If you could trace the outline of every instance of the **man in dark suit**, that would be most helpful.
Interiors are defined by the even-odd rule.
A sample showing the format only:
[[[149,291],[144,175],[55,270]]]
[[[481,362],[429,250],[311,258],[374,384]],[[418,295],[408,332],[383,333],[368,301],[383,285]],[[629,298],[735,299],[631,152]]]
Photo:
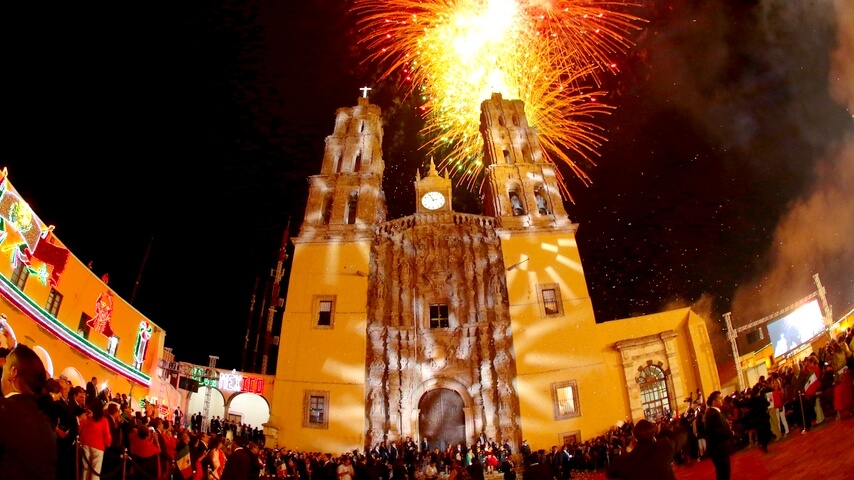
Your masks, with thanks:
[[[98,393],[97,384],[97,377],[93,377],[86,385],[86,390],[85,388],[86,396],[86,400],[87,402],[93,399],[97,398]]]
[[[228,458],[220,480],[241,480],[258,479],[261,468],[257,456],[259,449],[258,445],[253,442],[249,442],[245,447],[237,447]]]
[[[19,344],[9,352],[0,381],[0,389],[3,395],[0,399],[0,470],[3,478],[11,480],[26,479],[55,479],[57,470],[57,454],[54,431],[51,422],[38,407],[37,398],[41,393],[47,377],[45,368],[41,360],[34,351],[25,345]]]
[[[717,480],[729,480],[731,472],[730,453],[732,440],[734,435],[727,419],[721,411],[721,407],[723,404],[722,396],[720,391],[714,391],[709,396],[707,402],[708,407],[704,418],[704,422],[707,438],[707,451],[715,468]]]

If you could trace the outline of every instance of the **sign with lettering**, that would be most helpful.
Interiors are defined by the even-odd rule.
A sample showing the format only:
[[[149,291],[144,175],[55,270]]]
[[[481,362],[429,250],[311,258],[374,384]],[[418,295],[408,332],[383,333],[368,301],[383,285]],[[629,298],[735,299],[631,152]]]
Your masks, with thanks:
[[[248,393],[263,394],[264,386],[264,379],[259,377],[251,377],[241,375],[234,370],[230,373],[220,373],[219,380],[219,384],[221,389],[229,391],[238,391]]]

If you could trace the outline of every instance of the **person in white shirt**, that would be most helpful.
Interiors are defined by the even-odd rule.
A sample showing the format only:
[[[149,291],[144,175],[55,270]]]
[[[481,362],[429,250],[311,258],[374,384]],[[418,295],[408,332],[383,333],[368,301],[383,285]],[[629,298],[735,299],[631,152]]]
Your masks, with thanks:
[[[341,464],[337,468],[337,472],[338,480],[352,480],[355,474],[354,468],[351,463],[351,460],[349,456],[344,456]]]

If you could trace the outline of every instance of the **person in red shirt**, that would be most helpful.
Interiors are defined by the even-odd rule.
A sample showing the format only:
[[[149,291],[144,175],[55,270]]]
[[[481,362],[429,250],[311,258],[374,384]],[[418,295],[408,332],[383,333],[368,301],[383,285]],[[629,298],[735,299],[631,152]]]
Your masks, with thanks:
[[[157,478],[160,470],[159,465],[159,455],[161,451],[160,447],[149,426],[145,425],[139,425],[136,429],[132,430],[130,436],[130,447],[129,451],[136,468],[142,471],[141,475],[138,475],[139,478]]]
[[[79,431],[79,442],[81,446],[83,480],[96,480],[100,478],[105,449],[113,442],[109,423],[104,413],[104,406],[98,399],[93,397],[87,401],[87,408],[86,417],[81,421]]]
[[[150,426],[154,428],[158,443],[160,447],[160,464],[161,478],[168,478],[171,474],[176,455],[177,443],[177,439],[173,436],[169,423],[159,418],[151,419]]]

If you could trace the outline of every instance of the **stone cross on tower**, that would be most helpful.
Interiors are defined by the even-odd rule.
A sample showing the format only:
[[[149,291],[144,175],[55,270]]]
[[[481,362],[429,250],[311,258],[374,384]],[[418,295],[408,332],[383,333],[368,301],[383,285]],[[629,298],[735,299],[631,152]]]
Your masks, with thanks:
[[[358,89],[362,91],[362,96],[363,98],[367,98],[367,95],[368,91],[372,90],[372,88],[366,87],[360,87],[362,88]]]

